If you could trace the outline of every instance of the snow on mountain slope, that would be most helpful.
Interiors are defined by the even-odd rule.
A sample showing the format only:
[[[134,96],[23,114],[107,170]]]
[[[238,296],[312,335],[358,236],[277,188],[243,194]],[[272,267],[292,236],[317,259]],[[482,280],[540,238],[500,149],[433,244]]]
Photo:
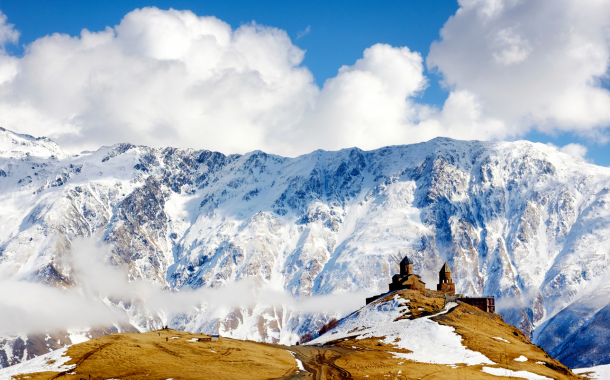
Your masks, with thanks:
[[[59,159],[68,157],[69,153],[49,139],[45,137],[36,138],[28,135],[14,133],[3,128],[0,128],[0,156],[9,158],[12,157],[24,157],[28,156],[46,158],[54,158]]]
[[[610,378],[610,365],[603,365],[587,368],[580,368],[574,371],[576,373],[582,375],[587,375],[589,379],[596,380],[602,380]]]
[[[564,342],[560,332],[567,325],[575,338],[594,321],[601,307],[569,308],[597,293],[599,301],[607,297],[610,229],[610,169],[595,166],[544,145],[527,142],[470,142],[439,138],[421,144],[388,147],[368,152],[354,148],[333,152],[317,151],[295,158],[285,158],[257,151],[242,155],[225,155],[216,152],[144,147],[124,143],[72,156],[47,139],[38,139],[1,130],[0,167],[0,270],[14,279],[39,282],[63,288],[76,285],[70,258],[72,240],[83,236],[111,245],[111,263],[127,267],[130,279],[141,279],[175,290],[206,287],[217,287],[248,277],[259,287],[284,290],[300,298],[362,290],[373,292],[387,286],[400,258],[408,253],[430,288],[435,286],[437,272],[445,260],[451,266],[457,291],[472,295],[495,295],[501,316],[529,336],[538,326],[533,339],[552,349]],[[145,309],[137,303],[121,303],[135,328],[145,330],[166,324],[195,331],[216,330],[233,337],[290,343],[307,331],[316,331],[329,315],[321,312],[301,312],[282,305],[263,304],[233,308],[202,308],[189,313],[162,315]],[[605,364],[608,359],[584,360],[581,348],[587,345],[607,349],[607,338],[561,345],[561,356],[575,365]],[[563,312],[578,315],[578,322],[561,317]],[[598,329],[594,333],[607,337],[609,333]]]
[[[62,348],[37,357],[6,368],[0,369],[0,380],[9,380],[16,375],[23,375],[40,372],[63,372],[73,368],[77,365],[64,365],[72,359],[66,354],[69,345]]]

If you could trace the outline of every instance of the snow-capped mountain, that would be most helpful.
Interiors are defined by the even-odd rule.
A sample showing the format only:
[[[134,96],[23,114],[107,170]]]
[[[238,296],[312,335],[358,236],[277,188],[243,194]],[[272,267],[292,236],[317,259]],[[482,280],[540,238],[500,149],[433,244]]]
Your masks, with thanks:
[[[610,282],[606,278],[610,256],[610,169],[592,165],[542,144],[526,142],[476,142],[438,138],[422,144],[388,147],[366,152],[355,148],[335,152],[317,151],[293,159],[256,151],[243,155],[169,148],[159,149],[123,144],[73,155],[46,138],[34,138],[4,130],[0,132],[0,270],[16,279],[68,288],[76,284],[69,258],[72,241],[81,236],[111,245],[111,263],[127,267],[130,279],[142,279],[174,290],[217,287],[249,277],[257,286],[284,289],[299,298],[363,290],[373,292],[387,287],[401,257],[408,254],[430,289],[435,287],[438,271],[446,260],[452,269],[458,293],[496,296],[499,314],[567,364],[576,367],[610,363],[610,333],[606,319]],[[217,327],[226,336],[289,343],[302,333],[317,330],[327,317],[323,314],[299,312],[288,307],[260,305],[223,310],[204,307],[186,314],[163,316],[133,304],[122,304],[135,328],[145,330],[167,323],[177,328],[208,331]],[[7,353],[18,339],[22,346],[27,338],[9,337],[0,346],[0,366],[23,360]]]

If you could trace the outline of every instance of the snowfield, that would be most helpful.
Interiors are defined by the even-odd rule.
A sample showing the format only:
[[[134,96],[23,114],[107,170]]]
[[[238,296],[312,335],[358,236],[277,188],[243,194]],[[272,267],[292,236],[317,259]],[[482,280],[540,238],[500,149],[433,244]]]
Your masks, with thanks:
[[[565,364],[574,368],[608,364],[608,358],[594,353],[610,349],[609,307],[610,227],[610,168],[595,166],[541,144],[526,142],[477,142],[439,138],[420,144],[387,147],[367,152],[354,148],[335,152],[317,151],[291,159],[256,151],[241,155],[226,155],[217,152],[136,146],[126,143],[74,155],[47,139],[0,130],[0,277],[15,284],[38,284],[63,290],[75,285],[86,288],[74,270],[74,242],[83,237],[109,247],[108,262],[126,270],[129,281],[140,281],[177,292],[194,289],[227,289],[240,280],[249,279],[257,291],[272,291],[304,301],[334,294],[340,301],[357,291],[372,295],[386,289],[400,259],[407,253],[415,263],[415,270],[432,289],[444,261],[451,267],[457,291],[469,295],[495,295],[498,313]],[[269,297],[255,305],[210,304],[204,299],[192,307],[175,310],[149,306],[140,295],[121,296],[100,291],[101,306],[121,315],[122,320],[109,323],[111,333],[128,329],[145,331],[166,326],[195,332],[218,333],[228,337],[292,344],[304,333],[317,331],[329,318],[341,316],[333,302],[314,303],[305,311],[279,297]],[[47,332],[53,339],[28,334],[27,328],[0,337],[1,367],[14,364],[73,342],[67,329],[86,331],[86,325],[76,324]],[[74,342],[90,337],[91,333],[74,333]],[[365,304],[363,300],[347,305],[351,311]],[[438,327],[431,326],[427,338],[433,339]],[[25,350],[28,341],[41,350]],[[35,305],[18,310],[37,310]],[[104,314],[101,308],[92,317]]]
[[[483,367],[482,372],[497,376],[500,376],[512,378],[532,380],[552,380],[551,378],[539,375],[526,371],[514,371],[509,369],[503,368]]]

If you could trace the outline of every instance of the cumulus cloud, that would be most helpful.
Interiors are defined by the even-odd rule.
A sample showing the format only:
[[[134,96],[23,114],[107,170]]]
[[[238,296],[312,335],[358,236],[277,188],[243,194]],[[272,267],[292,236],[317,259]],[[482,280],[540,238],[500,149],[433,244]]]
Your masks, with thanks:
[[[559,147],[551,143],[546,144],[554,148],[555,148],[561,152],[581,159],[586,161],[586,155],[588,151],[588,148],[580,144],[576,143],[570,143],[562,147]]]
[[[407,48],[378,44],[365,50],[361,59],[339,69],[337,76],[326,81],[322,89],[317,86],[310,71],[301,64],[305,52],[295,46],[284,31],[251,23],[232,30],[228,24],[213,17],[199,17],[191,12],[145,8],[128,13],[119,25],[97,32],[83,30],[78,37],[56,34],[41,38],[28,45],[22,58],[3,56],[0,62],[12,65],[0,85],[0,125],[11,130],[50,137],[70,149],[96,149],[99,145],[126,142],[156,146],[171,146],[214,149],[229,153],[259,149],[286,155],[296,155],[318,149],[337,149],[354,146],[370,149],[385,145],[417,142],[441,135],[460,137],[466,132],[474,137],[494,136],[494,133],[475,133],[486,121],[467,118],[480,115],[475,96],[458,93],[448,99],[447,105],[465,104],[466,109],[438,109],[416,103],[417,98],[427,86],[421,54]],[[4,17],[0,24],[8,28]]]
[[[510,0],[459,0],[460,9],[447,22],[441,31],[441,40],[432,44],[426,64],[441,73],[447,86],[454,91],[467,91],[476,95],[486,114],[504,122],[506,126],[521,135],[534,126],[542,131],[561,130],[593,135],[610,124],[610,92],[601,86],[600,80],[607,77],[610,57],[610,2],[566,0],[549,1],[539,0],[526,1]]]
[[[18,60],[15,58],[8,55],[5,49],[5,46],[10,43],[17,43],[19,36],[19,32],[15,30],[14,25],[7,23],[7,17],[0,12],[0,85],[8,81],[16,76]]]
[[[118,25],[98,31],[83,30],[79,36],[56,34],[43,37],[28,45],[22,58],[8,55],[3,49],[0,53],[0,126],[23,133],[48,136],[70,150],[94,149],[119,142],[216,150],[228,153],[241,153],[256,149],[293,157],[319,148],[332,150],[355,146],[365,149],[424,141],[439,136],[467,139],[502,139],[520,137],[534,127],[543,131],[562,130],[601,135],[610,122],[610,93],[599,84],[607,74],[610,51],[609,2],[486,0],[460,0],[460,8],[441,30],[441,40],[433,44],[426,64],[440,73],[451,92],[442,106],[425,105],[419,99],[428,86],[422,55],[405,47],[376,44],[364,50],[362,58],[339,68],[338,73],[318,88],[310,71],[302,63],[305,52],[293,44],[285,31],[253,23],[234,28],[214,17],[200,17],[189,11],[161,10],[153,7],[134,10],[126,15]],[[0,45],[16,42],[18,34],[3,14],[0,18]]]
[[[96,148],[100,145],[126,141],[156,146],[169,145],[216,149],[230,152],[247,150],[257,146],[267,148],[269,138],[289,130],[311,104],[318,91],[310,72],[299,65],[305,53],[292,44],[286,33],[278,29],[251,24],[232,30],[228,24],[213,17],[199,17],[188,11],[164,11],[154,8],[145,8],[128,13],[118,26],[98,32],[82,31],[79,37],[55,34],[41,38],[27,46],[24,56],[18,61],[18,72],[0,88],[0,123],[7,128],[38,135],[47,135],[68,146]]]
[[[411,99],[426,87],[426,79],[423,74],[423,65],[421,55],[406,48],[396,48],[383,44],[377,44],[365,50],[362,57],[352,66],[344,66],[340,68],[337,76],[326,81],[322,90],[316,99],[315,108],[305,115],[303,122],[298,125],[301,129],[295,141],[305,142],[311,149],[318,144],[318,148],[329,149],[340,146],[345,147],[358,146],[366,148],[394,144],[398,141],[404,141],[408,133],[410,124],[416,121],[418,111]]]
[[[571,143],[566,145],[559,149],[562,152],[573,156],[584,160],[588,150],[586,147],[580,144],[576,143]]]
[[[6,43],[15,43],[18,41],[19,33],[14,27],[14,25],[7,23],[7,16],[1,13],[0,14],[0,44],[3,48]]]
[[[508,65],[519,63],[525,60],[531,51],[531,48],[529,42],[523,38],[511,28],[507,28],[496,31],[495,35],[495,44],[498,50],[492,54],[496,62],[501,64]]]

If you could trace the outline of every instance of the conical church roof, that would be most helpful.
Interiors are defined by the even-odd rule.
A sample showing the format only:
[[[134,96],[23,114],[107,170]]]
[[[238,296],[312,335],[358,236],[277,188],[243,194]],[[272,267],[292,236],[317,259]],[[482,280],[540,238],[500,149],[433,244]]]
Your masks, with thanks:
[[[413,263],[409,257],[407,256],[405,256],[401,262],[401,265],[406,265],[413,264]]]
[[[446,262],[445,262],[443,266],[440,271],[440,274],[448,273],[452,273],[450,268],[449,267]]]

